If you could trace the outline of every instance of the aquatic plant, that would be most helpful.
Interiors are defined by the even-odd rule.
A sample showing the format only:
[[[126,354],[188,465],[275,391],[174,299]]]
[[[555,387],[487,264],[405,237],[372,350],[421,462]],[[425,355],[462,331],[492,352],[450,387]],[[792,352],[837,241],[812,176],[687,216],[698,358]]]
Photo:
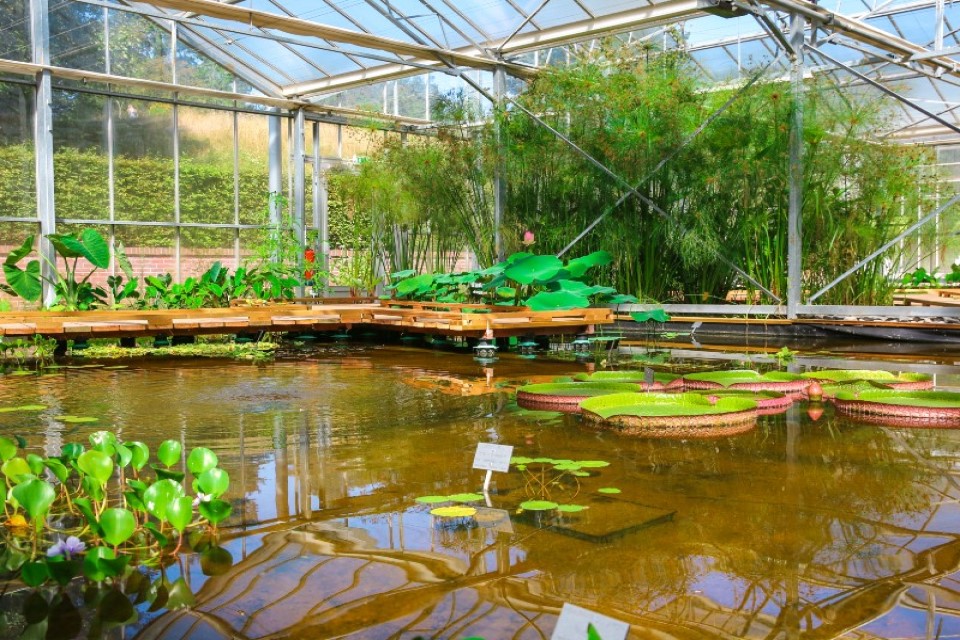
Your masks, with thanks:
[[[579,382],[545,383],[526,385],[517,389],[517,402],[521,407],[533,409],[551,409],[561,411],[578,411],[580,402],[583,398],[606,394],[637,391],[638,387],[636,383],[622,382],[592,381],[594,382]]]
[[[128,577],[137,565],[158,566],[175,531],[180,538],[172,553],[179,551],[186,531],[206,528],[212,531],[231,514],[231,504],[221,498],[229,487],[229,476],[218,465],[217,454],[203,447],[191,450],[186,462],[193,481],[186,481],[186,474],[170,469],[180,460],[181,444],[173,440],[164,441],[156,451],[156,463],[150,463],[150,449],[144,442],[123,442],[111,431],[99,431],[89,435],[89,449],[80,443],[64,444],[61,455],[46,457],[24,451],[27,442],[0,437],[1,470],[8,488],[0,534],[3,543],[0,565],[33,588],[51,580],[63,585],[79,575],[95,582]],[[202,498],[197,516],[191,494]]]
[[[737,388],[751,390],[766,390],[790,393],[801,393],[808,383],[806,379],[797,374],[778,371],[773,371],[762,374],[752,370],[727,370],[725,371],[713,371],[688,374],[683,376],[685,388],[690,390],[703,389]]]
[[[803,378],[818,381],[822,383],[841,383],[862,381],[879,383],[886,386],[903,390],[924,390],[933,388],[933,379],[931,375],[911,372],[895,373],[883,370],[848,369],[811,371],[800,374]]]
[[[894,426],[909,426],[939,428],[951,428],[960,427],[960,393],[955,392],[923,390],[919,391],[909,391],[893,389],[857,391],[837,391],[834,401],[838,412],[855,419],[862,419],[869,422]]]
[[[753,428],[756,423],[758,404],[748,399],[733,397],[709,398],[705,395],[694,393],[622,393],[589,398],[581,402],[581,410],[587,424],[598,428],[607,429],[626,435],[653,437],[710,437],[740,433]]]

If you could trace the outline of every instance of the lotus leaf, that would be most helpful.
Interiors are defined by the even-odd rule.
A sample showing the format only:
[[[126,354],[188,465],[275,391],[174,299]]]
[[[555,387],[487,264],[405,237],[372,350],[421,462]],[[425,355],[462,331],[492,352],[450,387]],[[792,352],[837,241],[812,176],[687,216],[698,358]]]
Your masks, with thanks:
[[[580,278],[590,269],[597,266],[605,266],[609,264],[613,261],[613,256],[607,251],[600,250],[591,253],[587,255],[572,259],[568,262],[565,268],[575,278]]]
[[[610,487],[604,487],[597,490],[599,493],[606,494],[620,494],[621,492],[620,488]]]
[[[581,408],[606,419],[616,415],[645,416],[693,416],[739,412],[757,408],[757,403],[751,400],[740,398],[720,398],[714,405],[703,395],[692,393],[673,394],[657,393],[621,393],[588,398],[581,402]]]
[[[589,299],[585,296],[565,291],[553,292],[548,292],[542,291],[531,297],[525,301],[525,305],[535,311],[552,311],[569,310],[589,307]]]
[[[554,255],[533,255],[516,260],[503,271],[504,276],[521,284],[528,285],[549,280],[555,276],[563,266],[563,262]]]
[[[535,461],[531,458],[519,456],[512,457],[510,462],[514,465],[521,464],[526,465]]]
[[[56,496],[56,491],[50,483],[37,478],[30,478],[12,487],[12,495],[25,510],[30,518],[35,521],[41,518],[45,517]]]
[[[876,390],[859,392],[839,391],[835,397],[839,400],[856,400],[867,402],[915,407],[942,408],[960,408],[960,392],[936,391],[902,391],[893,389],[887,390]]]
[[[215,453],[210,449],[203,447],[197,447],[192,450],[187,459],[187,467],[193,474],[197,476],[217,466],[218,459]]]
[[[671,317],[663,308],[657,308],[651,310],[631,313],[630,316],[635,322],[642,323],[651,322],[649,321],[664,323],[669,321]]]
[[[578,464],[580,467],[587,468],[599,468],[606,467],[610,465],[610,463],[605,461],[589,460],[591,461],[579,461]]]
[[[431,510],[430,513],[435,516],[442,517],[454,518],[469,517],[475,515],[477,512],[476,508],[463,506],[448,506],[444,507],[438,507]]]
[[[531,511],[543,511],[555,509],[559,508],[559,504],[555,502],[544,500],[530,500],[523,502],[519,505],[521,509]]]
[[[105,541],[114,546],[120,545],[132,536],[136,528],[136,520],[132,512],[126,509],[120,508],[109,508],[104,510],[100,517],[99,522],[101,528],[103,532],[103,537]]]
[[[612,297],[605,302],[615,305],[626,304],[635,304],[639,303],[638,297],[628,294],[619,294]]]
[[[415,501],[420,503],[427,504],[434,504],[446,502],[450,501],[450,498],[446,496],[432,495],[425,496],[416,497]]]

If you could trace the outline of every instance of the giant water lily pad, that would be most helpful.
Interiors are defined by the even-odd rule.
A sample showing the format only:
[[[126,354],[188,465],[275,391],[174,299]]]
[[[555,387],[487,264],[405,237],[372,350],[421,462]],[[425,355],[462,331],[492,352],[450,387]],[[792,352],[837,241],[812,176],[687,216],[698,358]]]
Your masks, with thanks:
[[[960,427],[960,393],[943,391],[908,391],[893,389],[856,392],[850,391],[838,391],[834,400],[838,413],[869,422],[896,426],[942,428],[948,427],[955,428]]]
[[[756,391],[765,390],[785,392],[801,393],[808,386],[809,381],[796,374],[778,371],[767,372],[762,374],[752,370],[729,370],[725,371],[713,371],[688,374],[683,376],[684,385],[686,389],[740,388]]]
[[[579,404],[584,398],[607,394],[637,391],[637,384],[618,382],[569,382],[567,383],[546,383],[526,385],[517,389],[517,403],[522,407],[533,409],[551,409],[568,412],[579,412]]]
[[[718,398],[713,401],[697,393],[619,393],[588,398],[581,402],[581,408],[587,425],[623,434],[651,437],[710,437],[744,432],[756,426],[757,403],[751,400],[736,397]]]
[[[648,374],[644,371],[636,370],[620,370],[616,371],[601,371],[590,373],[578,373],[572,378],[577,382],[608,382],[631,383],[642,386],[646,390],[656,390],[662,388],[681,389],[683,384],[682,377],[676,374],[661,372],[653,372],[653,385],[647,385]]]
[[[445,507],[438,507],[431,510],[430,513],[435,516],[447,518],[455,518],[470,517],[476,514],[477,510],[473,507],[459,506],[449,506]]]
[[[745,389],[729,388],[705,390],[693,392],[703,395],[709,400],[713,398],[724,398],[734,397],[747,399],[756,402],[760,411],[765,415],[786,411],[794,403],[794,396],[774,391],[754,391]]]
[[[925,390],[933,388],[933,377],[926,374],[907,372],[900,374],[882,370],[838,369],[834,370],[813,371],[801,374],[803,378],[828,383],[841,383],[858,381],[873,382],[896,388],[907,390]]]
[[[543,511],[557,509],[560,505],[556,502],[545,500],[531,500],[520,503],[520,508],[527,511]]]

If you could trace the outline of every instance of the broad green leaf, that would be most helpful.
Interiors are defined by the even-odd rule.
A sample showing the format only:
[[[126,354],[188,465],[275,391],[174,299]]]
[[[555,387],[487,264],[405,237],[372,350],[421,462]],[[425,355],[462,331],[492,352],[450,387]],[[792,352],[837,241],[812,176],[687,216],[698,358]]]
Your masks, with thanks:
[[[167,507],[173,499],[183,496],[183,487],[178,483],[170,479],[164,479],[157,481],[144,491],[143,500],[145,506],[148,512],[162,521],[167,519]]]
[[[622,493],[620,489],[612,487],[605,487],[598,489],[598,492],[604,494],[617,494]]]
[[[47,566],[45,561],[26,562],[21,569],[21,578],[29,587],[37,587],[43,584],[50,576]]]
[[[33,475],[29,465],[25,458],[15,457],[8,460],[0,467],[0,471],[13,483],[17,483],[23,478],[27,476]]]
[[[588,508],[587,506],[579,505],[568,504],[566,505],[558,505],[557,509],[561,512],[566,513],[575,513],[580,512]]]
[[[457,518],[474,516],[478,511],[472,507],[461,506],[448,506],[444,507],[438,507],[431,510],[430,513],[435,516],[442,517]]]
[[[519,505],[521,509],[531,511],[542,511],[556,509],[559,507],[558,503],[552,501],[542,500],[531,500],[523,502]]]
[[[534,255],[519,260],[510,265],[504,272],[504,276],[521,284],[528,285],[548,280],[556,275],[563,266],[562,260],[552,255]]]
[[[112,455],[117,441],[115,434],[109,431],[102,430],[93,433],[89,437],[92,449]]]
[[[124,444],[117,443],[114,447],[116,451],[118,464],[121,468],[125,467],[132,461],[132,450]]]
[[[136,276],[132,265],[125,251],[125,248],[122,242],[117,242],[115,249],[115,257],[121,269],[130,283],[136,284],[134,283]]]
[[[85,450],[82,444],[76,443],[68,443],[62,447],[62,458],[66,460],[76,460]]]
[[[126,445],[130,450],[132,455],[131,460],[131,466],[138,471],[143,468],[149,459],[149,447],[144,443],[139,441],[127,442]]]
[[[8,284],[14,293],[25,300],[33,302],[40,299],[42,292],[42,285],[40,275],[41,269],[39,260],[32,260],[27,263],[26,269],[22,269],[15,264],[5,262],[2,267]]]
[[[99,418],[96,417],[86,416],[64,415],[55,416],[55,419],[68,424],[78,424],[99,422]]]
[[[70,234],[49,234],[47,237],[61,256],[68,257],[82,257],[98,268],[108,268],[110,264],[110,254],[109,245],[100,233],[91,228],[86,228],[77,236]]]
[[[181,496],[171,500],[168,504],[166,510],[167,519],[173,528],[182,533],[192,521],[193,517],[193,501],[191,497],[187,496]]]
[[[34,478],[25,481],[13,487],[12,492],[15,499],[27,512],[31,520],[35,520],[45,517],[56,496],[56,492],[52,484],[40,479]]]
[[[129,556],[117,556],[112,548],[100,546],[91,548],[83,558],[83,572],[88,579],[99,582],[107,578],[114,577],[122,574],[125,567],[130,558]]]
[[[446,502],[450,501],[450,498],[446,496],[432,495],[428,495],[424,496],[416,497],[415,501],[420,503],[427,504],[434,504]]]
[[[210,449],[203,447],[197,447],[192,450],[187,459],[187,466],[191,473],[197,476],[217,466],[218,459],[215,453]]]
[[[92,503],[90,499],[83,497],[73,499],[74,505],[78,507],[86,520],[88,524],[95,533],[99,534],[101,531],[99,523],[93,510]]]
[[[212,468],[202,473],[197,480],[200,491],[206,494],[218,497],[225,493],[229,486],[229,476],[227,472],[220,468]]]
[[[169,541],[167,536],[162,533],[155,523],[151,522],[146,522],[144,526],[158,542],[161,548],[166,547]]]
[[[0,413],[23,412],[33,412],[42,411],[48,407],[44,405],[34,404],[36,405],[25,405],[10,407],[6,407],[0,408]]]
[[[215,525],[228,517],[232,511],[232,507],[229,502],[219,499],[215,499],[208,502],[201,502],[199,508],[201,515]]]
[[[69,560],[61,556],[47,559],[47,567],[50,575],[60,586],[65,586],[81,573],[81,560],[78,558],[73,558]]]
[[[37,454],[29,453],[26,457],[27,462],[32,474],[39,477],[43,472],[45,467],[43,458]]]
[[[33,251],[34,235],[29,235],[24,241],[21,246],[15,249],[8,254],[4,262],[5,265],[12,265],[18,262]]]
[[[182,451],[182,447],[179,441],[173,440],[165,440],[160,446],[157,451],[157,458],[168,468],[174,465],[180,459]]]
[[[114,466],[114,462],[112,458],[104,452],[95,450],[89,450],[81,454],[77,460],[77,465],[84,473],[93,478],[102,486],[109,480],[113,472]]]
[[[114,546],[120,545],[132,536],[136,528],[136,520],[132,512],[126,509],[118,508],[109,508],[104,510],[100,517],[100,526],[102,530],[104,539],[110,544]]]
[[[564,291],[556,292],[548,292],[542,291],[533,296],[525,301],[526,306],[535,311],[555,311],[576,309],[589,307],[590,303],[588,298],[577,294]]]
[[[60,460],[53,458],[48,458],[43,461],[45,465],[61,483],[65,483],[70,474],[70,470]]]
[[[8,438],[0,436],[0,460],[6,462],[16,456],[18,449],[16,442]]]
[[[600,250],[584,256],[570,260],[565,267],[572,277],[576,278],[580,278],[590,269],[597,266],[604,266],[611,263],[613,259],[612,255],[606,251]]]
[[[484,499],[483,495],[474,493],[462,493],[458,494],[454,494],[447,497],[450,501],[463,503],[470,502],[474,502],[479,501]]]

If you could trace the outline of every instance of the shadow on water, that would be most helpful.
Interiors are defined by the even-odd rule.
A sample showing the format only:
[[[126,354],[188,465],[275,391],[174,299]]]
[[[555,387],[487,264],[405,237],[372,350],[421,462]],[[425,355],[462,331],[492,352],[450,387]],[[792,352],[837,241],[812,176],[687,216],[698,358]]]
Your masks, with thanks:
[[[315,351],[296,360],[262,364],[133,362],[126,370],[62,370],[48,376],[0,378],[0,405],[38,403],[49,408],[27,419],[0,414],[0,430],[24,434],[35,449],[48,455],[102,427],[155,446],[166,437],[213,449],[233,481],[229,496],[235,511],[216,544],[199,538],[169,566],[136,572],[121,585],[33,592],[8,584],[0,605],[5,636],[66,637],[212,638],[425,637],[548,638],[564,601],[629,621],[633,637],[714,638],[950,638],[960,633],[960,431],[881,428],[854,424],[826,409],[815,420],[800,403],[782,415],[766,416],[749,434],[712,440],[632,440],[580,428],[577,417],[518,410],[508,397],[511,386],[585,371],[586,364],[506,357],[485,368],[466,354],[368,346]],[[580,477],[534,483],[520,469],[495,475],[490,501],[497,517],[439,519],[416,497],[478,491],[483,476],[470,468],[477,441],[515,445],[514,455],[609,462]],[[546,492],[553,501],[589,507],[583,511],[551,515],[518,507]],[[97,415],[97,424],[67,425],[55,419],[61,415]],[[875,368],[906,366],[888,361],[863,365]],[[960,370],[939,370],[948,381]]]

